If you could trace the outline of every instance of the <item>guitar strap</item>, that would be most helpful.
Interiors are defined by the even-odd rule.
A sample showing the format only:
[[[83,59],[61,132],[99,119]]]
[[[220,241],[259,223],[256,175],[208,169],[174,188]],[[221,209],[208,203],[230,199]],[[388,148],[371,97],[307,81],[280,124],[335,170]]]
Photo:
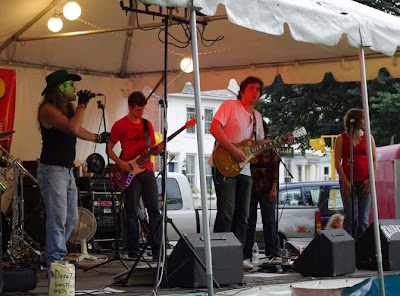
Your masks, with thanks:
[[[146,119],[142,118],[143,122],[144,130],[144,135],[149,149],[150,149],[151,143],[151,138],[150,138],[148,122]],[[119,156],[119,158],[122,158],[122,150]]]
[[[142,118],[143,119],[144,133],[145,138],[149,149],[150,149],[151,145],[151,138],[150,138],[148,122],[146,119]]]
[[[253,110],[253,128],[254,140],[257,141],[256,130],[256,118]]]

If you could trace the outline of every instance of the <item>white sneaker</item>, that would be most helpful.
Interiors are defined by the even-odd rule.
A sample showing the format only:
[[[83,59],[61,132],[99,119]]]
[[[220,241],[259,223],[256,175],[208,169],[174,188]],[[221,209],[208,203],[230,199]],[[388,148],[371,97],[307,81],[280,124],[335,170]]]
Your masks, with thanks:
[[[250,270],[254,268],[254,266],[250,263],[248,261],[244,260],[243,263],[243,270]]]

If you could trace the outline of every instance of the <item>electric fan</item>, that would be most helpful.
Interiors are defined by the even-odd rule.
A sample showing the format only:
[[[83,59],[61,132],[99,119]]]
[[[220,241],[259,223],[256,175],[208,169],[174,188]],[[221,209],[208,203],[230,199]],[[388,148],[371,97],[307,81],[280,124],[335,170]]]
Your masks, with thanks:
[[[69,242],[76,244],[80,244],[81,248],[81,253],[73,254],[68,255],[69,258],[76,258],[75,262],[81,262],[86,259],[89,260],[97,260],[97,258],[88,254],[87,250],[87,246],[86,242],[91,239],[94,235],[96,231],[97,227],[97,222],[94,216],[90,211],[85,208],[80,207],[78,210],[78,218],[69,238]]]

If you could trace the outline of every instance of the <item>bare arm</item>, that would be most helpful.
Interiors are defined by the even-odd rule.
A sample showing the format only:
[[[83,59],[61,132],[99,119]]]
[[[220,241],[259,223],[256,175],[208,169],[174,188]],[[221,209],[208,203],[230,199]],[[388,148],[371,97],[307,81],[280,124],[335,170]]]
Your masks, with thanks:
[[[243,152],[230,142],[227,138],[222,128],[222,127],[221,123],[217,120],[214,119],[211,124],[210,129],[211,133],[221,146],[228,150],[233,157],[240,161],[244,161],[246,160],[246,156],[244,152]]]
[[[69,118],[63,114],[59,109],[52,104],[47,103],[42,106],[39,112],[39,119],[41,124],[46,128],[55,128],[65,133],[73,135],[78,136],[83,120],[84,116],[84,112],[85,108],[81,107],[78,107],[73,117]]]
[[[371,134],[371,143],[373,162],[373,169],[375,174],[376,174],[378,165],[377,159],[376,146],[375,141],[373,136]],[[365,195],[369,195],[370,193],[370,178],[363,182],[362,188],[364,196]]]
[[[128,163],[129,162],[124,161],[117,156],[113,150],[113,146],[114,147],[116,143],[114,143],[110,141],[110,142],[107,143],[107,146],[106,151],[110,158],[124,171],[129,172],[131,169]]]
[[[82,127],[81,127],[78,132],[77,137],[81,139],[94,142],[98,142],[98,135],[91,132],[90,132]]]
[[[342,162],[343,150],[343,140],[341,135],[340,135],[336,138],[334,151],[335,155],[335,160],[334,158],[335,167],[339,175],[341,180],[342,180],[343,192],[345,198],[350,198],[351,188],[350,183],[345,174],[341,162]]]

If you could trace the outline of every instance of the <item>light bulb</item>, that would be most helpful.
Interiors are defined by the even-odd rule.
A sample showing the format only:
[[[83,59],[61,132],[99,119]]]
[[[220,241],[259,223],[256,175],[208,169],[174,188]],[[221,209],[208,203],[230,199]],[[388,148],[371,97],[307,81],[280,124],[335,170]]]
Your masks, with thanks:
[[[193,72],[193,60],[190,58],[187,57],[183,58],[180,64],[180,67],[182,71],[186,73],[190,73]]]
[[[81,14],[81,8],[78,3],[71,1],[64,6],[63,10],[63,14],[66,19],[70,20],[74,20],[78,19]]]
[[[63,25],[63,23],[61,19],[57,17],[51,17],[47,24],[50,31],[54,32],[58,32],[62,29]]]

